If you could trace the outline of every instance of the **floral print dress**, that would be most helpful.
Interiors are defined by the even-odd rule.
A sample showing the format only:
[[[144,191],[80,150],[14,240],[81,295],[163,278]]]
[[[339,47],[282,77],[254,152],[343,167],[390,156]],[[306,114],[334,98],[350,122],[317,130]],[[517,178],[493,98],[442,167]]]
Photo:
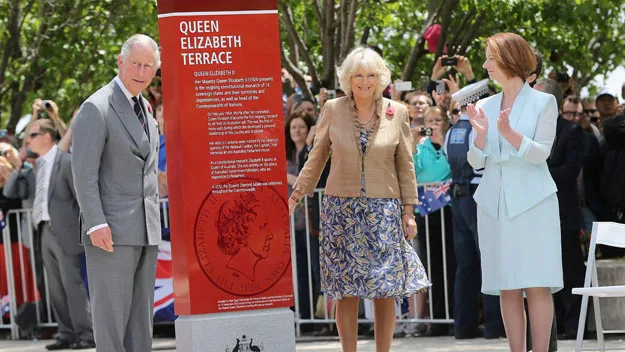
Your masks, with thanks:
[[[360,141],[362,152],[361,197],[347,197],[325,196],[323,200],[323,210],[321,216],[320,264],[322,292],[335,299],[341,299],[346,296],[369,298],[407,297],[419,292],[425,292],[430,285],[425,270],[412,246],[405,239],[402,227],[400,199],[386,198],[367,198],[364,174],[364,160],[369,132],[360,126]]]

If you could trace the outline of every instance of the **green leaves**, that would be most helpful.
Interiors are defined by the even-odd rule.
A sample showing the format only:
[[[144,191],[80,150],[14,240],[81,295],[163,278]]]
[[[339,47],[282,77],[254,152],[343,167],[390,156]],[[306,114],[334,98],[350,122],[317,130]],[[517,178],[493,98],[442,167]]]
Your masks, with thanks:
[[[474,73],[478,79],[487,77],[481,68],[484,58],[484,38],[499,32],[513,32],[522,35],[546,57],[544,72],[565,70],[573,73],[573,78],[583,85],[587,85],[594,76],[607,73],[622,63],[625,58],[619,54],[625,42],[625,1],[621,0],[566,0],[558,1],[536,0],[458,0],[450,11],[440,13],[435,23],[442,23],[445,16],[450,16],[450,24],[447,30],[447,47],[450,54],[463,54],[471,60]],[[366,44],[380,47],[393,73],[393,77],[398,78],[408,64],[407,59],[427,19],[428,11],[436,8],[442,0],[419,1],[415,0],[376,1],[372,0],[359,0],[354,28],[357,45],[361,37],[367,32]],[[323,37],[320,36],[312,0],[299,1],[283,0],[290,10],[298,31],[304,40],[317,72],[323,71]],[[418,57],[411,79],[416,87],[421,76],[429,76],[435,58],[433,54]],[[334,25],[340,26],[343,20],[339,15],[338,9],[345,0],[334,0],[335,12]],[[283,49],[289,52],[294,49],[283,31]],[[301,70],[308,72],[305,62],[301,59],[296,63]],[[321,6],[327,0],[316,0]],[[337,65],[341,61],[338,56],[334,58]]]
[[[37,97],[55,100],[59,106],[61,118],[68,120],[83,100],[100,87],[112,79],[116,73],[116,57],[123,42],[134,33],[145,33],[158,40],[156,0],[9,0],[10,5],[4,0],[0,6],[0,126],[12,128],[20,117],[31,112],[32,101]],[[8,26],[10,15],[18,16],[19,30],[13,34]],[[5,52],[5,44],[17,35],[17,52]],[[6,69],[1,71],[3,59],[8,63]],[[15,100],[24,102],[17,107],[12,106]]]

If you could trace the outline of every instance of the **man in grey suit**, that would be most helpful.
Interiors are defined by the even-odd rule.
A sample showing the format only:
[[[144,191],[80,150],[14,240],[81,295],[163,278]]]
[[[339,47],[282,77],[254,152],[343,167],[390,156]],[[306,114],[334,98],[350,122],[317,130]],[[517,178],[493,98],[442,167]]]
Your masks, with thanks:
[[[39,155],[36,161],[35,178],[27,177],[33,173],[16,168],[8,178],[9,186],[5,191],[5,196],[11,196],[11,189],[15,189],[18,196],[25,199],[34,194],[32,218],[41,240],[41,253],[45,269],[48,276],[49,294],[47,298],[50,302],[59,327],[59,334],[56,342],[47,346],[48,350],[95,348],[88,297],[80,273],[83,250],[79,242],[80,231],[78,218],[79,210],[75,195],[70,154],[58,149],[56,145],[60,138],[59,134],[52,121],[43,119],[34,121],[29,127],[25,142],[29,149]]]
[[[133,35],[123,45],[118,60],[119,74],[108,84],[97,91],[84,102],[72,125],[72,156],[75,188],[83,222],[82,241],[85,247],[88,277],[93,309],[93,321],[97,351],[151,352],[154,291],[158,248],[161,238],[157,169],[159,137],[157,127],[148,102],[140,93],[150,84],[160,63],[158,46],[149,36]]]

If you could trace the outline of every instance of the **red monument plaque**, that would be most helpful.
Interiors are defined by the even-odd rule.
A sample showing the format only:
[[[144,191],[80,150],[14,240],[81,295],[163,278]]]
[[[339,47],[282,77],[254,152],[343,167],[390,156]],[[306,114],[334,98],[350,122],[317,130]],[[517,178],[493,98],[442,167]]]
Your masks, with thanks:
[[[162,59],[162,72],[174,282],[176,314],[185,315],[286,307],[293,305],[290,257],[290,238],[287,194],[283,115],[280,69],[277,0],[188,1],[174,0],[159,0],[159,28]]]

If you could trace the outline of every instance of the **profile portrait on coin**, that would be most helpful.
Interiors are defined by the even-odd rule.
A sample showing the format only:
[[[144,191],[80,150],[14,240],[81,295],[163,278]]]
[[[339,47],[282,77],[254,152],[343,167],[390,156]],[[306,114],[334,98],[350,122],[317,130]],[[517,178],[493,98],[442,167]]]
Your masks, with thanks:
[[[267,206],[263,202],[256,199],[255,194],[250,194],[241,195],[238,199],[225,201],[220,207],[216,221],[216,227],[218,232],[217,245],[224,254],[231,256],[226,267],[242,274],[252,281],[256,281],[254,276],[255,268],[259,261],[268,257],[270,251],[273,234],[269,231],[267,214],[261,210]]]

